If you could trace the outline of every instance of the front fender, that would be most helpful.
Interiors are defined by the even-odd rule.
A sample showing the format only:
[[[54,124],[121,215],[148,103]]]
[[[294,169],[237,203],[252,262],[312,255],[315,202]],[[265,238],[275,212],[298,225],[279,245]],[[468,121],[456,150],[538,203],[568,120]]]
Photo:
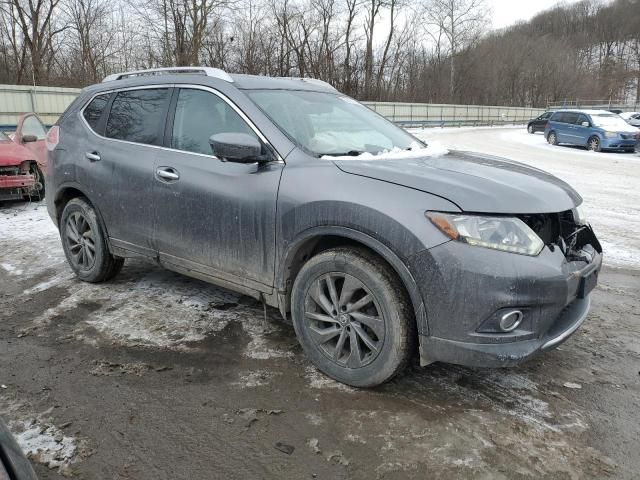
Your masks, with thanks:
[[[279,291],[286,291],[287,271],[300,249],[314,239],[330,236],[340,237],[355,241],[373,250],[390,264],[405,286],[411,300],[414,310],[419,334],[428,336],[428,321],[423,301],[415,280],[404,261],[388,246],[372,236],[352,228],[341,226],[332,226],[328,225],[310,228],[302,232],[292,241],[288,244],[283,253],[277,273],[277,286]]]

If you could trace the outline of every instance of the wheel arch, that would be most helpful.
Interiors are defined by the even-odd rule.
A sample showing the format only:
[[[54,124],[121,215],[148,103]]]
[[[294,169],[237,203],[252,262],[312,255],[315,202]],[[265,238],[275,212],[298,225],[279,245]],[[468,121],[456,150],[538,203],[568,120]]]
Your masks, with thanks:
[[[417,325],[418,333],[424,335],[428,334],[428,321],[424,303],[413,276],[401,258],[389,247],[377,239],[367,234],[347,227],[336,226],[313,227],[303,232],[293,241],[287,245],[281,257],[277,271],[276,284],[278,295],[278,306],[284,318],[288,318],[293,283],[303,264],[311,257],[325,250],[339,246],[351,246],[365,248],[378,256],[391,267],[398,276],[409,296],[413,307]]]
[[[113,250],[109,239],[108,230],[100,211],[82,186],[74,183],[69,183],[60,187],[56,193],[53,201],[54,203],[56,223],[60,229],[60,221],[64,208],[69,201],[75,198],[83,198],[89,203],[94,210],[99,223],[105,234],[106,242],[111,253],[113,254]]]

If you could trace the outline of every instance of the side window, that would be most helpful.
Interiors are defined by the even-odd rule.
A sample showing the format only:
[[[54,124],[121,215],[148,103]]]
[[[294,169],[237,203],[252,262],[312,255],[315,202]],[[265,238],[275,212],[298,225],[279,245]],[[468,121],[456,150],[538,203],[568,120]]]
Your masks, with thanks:
[[[590,122],[586,115],[582,114],[580,114],[576,123],[581,126],[583,122],[586,122],[590,124]]]
[[[83,111],[83,115],[90,127],[95,131],[97,130],[98,123],[103,112],[103,111],[107,104],[109,99],[109,94],[103,94],[95,97]]]
[[[209,139],[212,135],[225,132],[246,133],[256,137],[255,133],[238,114],[224,100],[210,92],[196,89],[181,89],[178,96],[175,113],[171,143],[171,148],[202,154],[212,154]]]
[[[578,114],[576,113],[568,112],[564,114],[564,118],[563,119],[564,123],[573,124],[575,124],[578,118]]]
[[[25,119],[23,123],[21,132],[22,136],[28,135],[32,135],[36,136],[38,140],[42,140],[46,138],[46,129],[38,119],[38,118],[34,116],[30,116]]]
[[[564,114],[561,112],[556,112],[552,117],[550,120],[552,121],[559,122],[563,122],[563,118]]]
[[[167,101],[170,95],[168,88],[160,89],[143,89],[119,92],[113,101],[106,127],[106,137],[144,144],[158,145],[162,144],[162,134],[165,121]]]

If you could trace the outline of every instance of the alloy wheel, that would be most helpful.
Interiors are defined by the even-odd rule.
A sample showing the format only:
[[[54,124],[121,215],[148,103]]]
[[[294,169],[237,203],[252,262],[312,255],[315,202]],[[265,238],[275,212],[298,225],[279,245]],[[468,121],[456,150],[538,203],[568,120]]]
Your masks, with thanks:
[[[65,240],[73,263],[76,268],[84,270],[89,270],[94,265],[96,249],[95,244],[95,237],[90,225],[85,216],[80,212],[73,212],[67,219],[65,231]]]
[[[306,293],[304,319],[310,337],[319,350],[333,362],[343,367],[352,368],[361,368],[372,362],[379,354],[383,346],[385,333],[385,321],[376,299],[363,282],[351,275],[340,272],[332,272],[316,279]]]
[[[589,150],[596,151],[596,153],[599,149],[599,141],[598,139],[594,137],[589,142]]]

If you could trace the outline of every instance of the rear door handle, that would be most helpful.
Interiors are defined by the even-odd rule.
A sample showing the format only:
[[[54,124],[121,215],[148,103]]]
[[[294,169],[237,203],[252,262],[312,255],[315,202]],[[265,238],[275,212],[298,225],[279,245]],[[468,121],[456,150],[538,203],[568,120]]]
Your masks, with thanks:
[[[177,181],[180,177],[178,172],[172,167],[159,167],[156,171],[156,176],[163,180],[173,181]]]
[[[95,152],[87,152],[85,153],[85,157],[89,160],[93,162],[102,160],[99,154],[100,153],[93,151]]]

